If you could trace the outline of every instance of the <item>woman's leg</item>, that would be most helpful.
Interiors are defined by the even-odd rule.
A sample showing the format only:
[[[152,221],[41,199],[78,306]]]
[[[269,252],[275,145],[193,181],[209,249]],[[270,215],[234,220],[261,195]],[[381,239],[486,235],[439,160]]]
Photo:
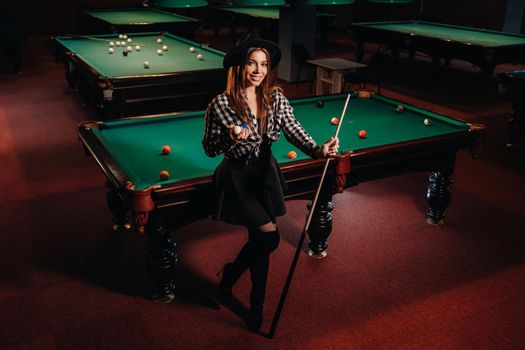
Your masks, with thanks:
[[[279,232],[273,223],[270,222],[257,228],[257,230],[250,232],[250,240],[257,242],[257,246],[259,250],[258,258],[250,266],[250,272],[252,284],[252,289],[250,297],[251,306],[250,313],[247,323],[253,330],[258,330],[262,324],[263,320],[263,307],[265,296],[266,288],[269,266],[270,254],[278,247],[280,239]]]
[[[248,229],[249,235],[249,239],[248,241],[239,252],[233,263],[229,263],[224,266],[223,273],[223,278],[218,288],[226,295],[231,295],[231,289],[245,271],[260,260],[276,249],[279,242],[279,235],[275,226],[272,222],[267,222],[269,223],[259,226],[257,229],[253,230]]]

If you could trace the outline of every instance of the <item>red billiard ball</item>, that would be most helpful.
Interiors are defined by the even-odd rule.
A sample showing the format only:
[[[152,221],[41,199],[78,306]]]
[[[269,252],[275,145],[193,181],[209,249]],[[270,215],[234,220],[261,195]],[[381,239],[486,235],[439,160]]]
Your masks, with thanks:
[[[167,145],[164,145],[161,150],[161,151],[163,155],[167,155],[170,154],[171,150],[171,147]]]
[[[404,111],[404,107],[402,105],[398,105],[395,109],[396,112],[399,113],[403,113]]]
[[[297,153],[294,151],[289,151],[288,154],[288,158],[291,159],[295,159],[297,157]]]
[[[167,170],[162,170],[161,172],[160,170],[159,176],[161,180],[165,180],[169,179],[170,174],[169,173]]]
[[[340,120],[336,117],[333,117],[331,120],[331,124],[334,125],[338,125],[339,121]]]
[[[358,132],[358,136],[361,138],[366,138],[367,134],[365,130],[361,130]]]

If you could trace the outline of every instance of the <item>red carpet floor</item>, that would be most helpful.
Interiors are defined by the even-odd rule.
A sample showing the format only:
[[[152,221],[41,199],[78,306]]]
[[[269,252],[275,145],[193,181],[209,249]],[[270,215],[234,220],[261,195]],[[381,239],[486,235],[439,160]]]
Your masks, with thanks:
[[[226,261],[231,260],[244,241],[246,233],[235,227],[202,219],[175,232],[179,255],[178,295],[171,304],[160,304],[144,299],[148,284],[144,269],[143,236],[111,234],[111,216],[105,205],[105,180],[93,159],[84,156],[75,130],[78,123],[96,116],[80,103],[78,96],[67,88],[62,65],[55,62],[47,47],[45,38],[31,38],[26,53],[24,73],[14,75],[0,72],[0,348],[16,349],[525,349],[525,214],[522,203],[525,197],[525,157],[523,148],[508,150],[504,147],[509,100],[494,93],[494,87],[480,94],[475,92],[475,68],[460,62],[435,74],[427,64],[402,60],[398,70],[385,78],[384,94],[428,109],[487,125],[488,133],[481,157],[474,161],[467,151],[461,151],[457,161],[452,203],[447,210],[446,225],[436,228],[425,223],[427,174],[415,173],[364,183],[334,197],[334,229],[329,241],[329,256],[319,261],[301,256],[276,336],[271,340],[248,330],[235,312],[217,303],[210,292],[217,281],[216,273]],[[306,214],[305,201],[287,202],[289,214],[278,222],[284,239],[272,258],[263,332],[268,330]],[[353,43],[335,35],[319,55],[353,57]],[[234,291],[240,305],[248,305],[249,279],[245,275]],[[294,85],[282,83],[289,98],[308,95],[309,83]],[[215,47],[226,49],[232,42],[210,38]],[[509,65],[497,69],[514,69]]]

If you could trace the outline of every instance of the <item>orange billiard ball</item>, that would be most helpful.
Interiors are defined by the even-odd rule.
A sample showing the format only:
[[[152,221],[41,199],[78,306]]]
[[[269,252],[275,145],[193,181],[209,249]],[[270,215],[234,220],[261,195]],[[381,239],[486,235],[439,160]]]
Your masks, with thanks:
[[[291,159],[295,159],[297,157],[297,153],[294,151],[289,151],[288,154],[288,158]]]
[[[338,125],[339,121],[340,120],[336,117],[333,117],[331,120],[331,124],[334,125]]]
[[[160,170],[159,176],[161,180],[165,180],[169,179],[170,174],[169,173],[167,170],[162,170],[161,172]]]
[[[164,145],[161,150],[161,151],[163,155],[167,155],[171,153],[171,147],[167,145]]]
[[[358,136],[361,138],[366,138],[367,134],[365,130],[361,130],[358,132]]]

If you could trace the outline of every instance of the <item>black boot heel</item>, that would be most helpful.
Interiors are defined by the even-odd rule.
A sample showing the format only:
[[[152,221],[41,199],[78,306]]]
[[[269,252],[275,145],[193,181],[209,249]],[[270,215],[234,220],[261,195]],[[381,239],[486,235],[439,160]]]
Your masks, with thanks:
[[[250,328],[254,331],[258,331],[262,325],[263,321],[263,304],[252,304],[250,310],[248,317],[245,321],[249,328]]]

